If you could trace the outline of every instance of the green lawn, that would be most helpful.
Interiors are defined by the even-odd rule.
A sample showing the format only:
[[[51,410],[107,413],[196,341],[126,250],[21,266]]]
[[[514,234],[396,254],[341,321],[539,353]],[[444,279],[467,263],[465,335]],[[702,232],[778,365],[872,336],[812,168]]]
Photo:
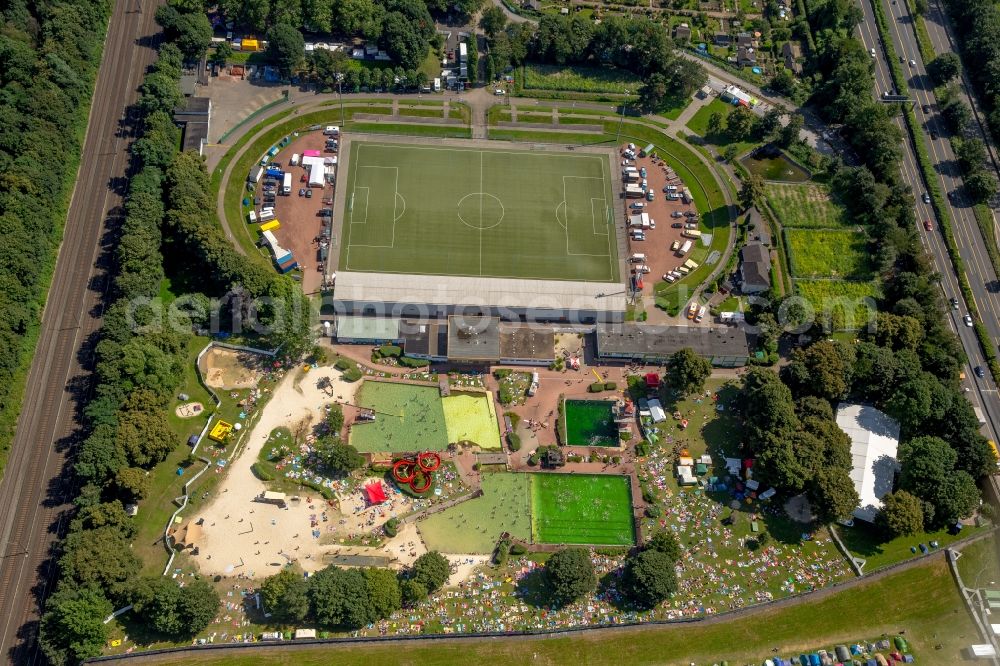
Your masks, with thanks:
[[[953,542],[978,532],[980,528],[967,527],[957,535],[951,535],[944,529],[929,533],[923,533],[908,537],[900,537],[886,542],[876,528],[857,519],[853,527],[846,527],[838,524],[835,528],[846,546],[855,556],[866,560],[863,572],[869,573],[886,566],[921,555],[919,544],[929,545],[929,541],[937,541],[942,550]]]
[[[785,228],[832,228],[848,226],[849,222],[845,210],[834,202],[825,186],[813,183],[795,184],[786,184],[767,182],[765,188],[768,203]]]
[[[830,319],[835,330],[853,330],[866,326],[874,311],[875,305],[874,300],[881,296],[879,285],[874,281],[819,280],[795,279],[793,283],[795,291],[809,302],[817,315]]]
[[[961,554],[957,564],[964,586],[971,588],[981,588],[1000,589],[1000,542],[995,533],[980,540],[962,547]]]
[[[488,554],[492,552],[502,532],[507,531],[515,538],[527,541],[531,538],[530,499],[529,488],[530,474],[498,472],[482,474],[482,496],[462,502],[418,522],[417,526],[428,548],[448,553]]]
[[[465,393],[457,391],[442,399],[448,438],[449,443],[466,442],[473,442],[484,450],[501,450],[501,445],[498,425],[491,395],[487,393]]]
[[[715,113],[720,113],[724,119],[737,107],[716,98],[696,112],[688,122],[687,127],[695,134],[706,139],[710,143],[721,147],[734,143],[724,134],[720,136],[709,136],[708,127],[710,117]],[[758,143],[751,141],[739,141],[735,143],[739,154],[744,154]]]
[[[618,273],[609,158],[605,155],[495,149],[487,150],[427,145],[406,145],[355,139],[350,146],[340,266],[342,270],[386,273],[476,276],[614,282]]]
[[[556,90],[563,91],[625,94],[627,90],[633,96],[642,84],[641,80],[630,72],[607,67],[558,66],[554,65],[525,65],[523,88],[529,95],[531,90]]]
[[[531,506],[532,540],[537,543],[621,545],[632,545],[634,540],[630,486],[628,477],[603,475],[577,475],[540,473],[531,475]]]
[[[356,424],[351,427],[349,443],[362,452],[394,452],[424,450],[440,451],[447,448],[448,437],[439,389],[435,387],[365,380],[358,393],[356,400],[358,405],[375,410],[376,420],[370,423]]]
[[[574,634],[533,639],[503,638],[387,644],[319,646],[293,650],[258,650],[220,654],[216,651],[169,654],[151,658],[151,663],[175,663],[228,666],[319,666],[333,663],[344,666],[423,664],[430,666],[464,666],[473,662],[517,665],[562,664],[662,666],[721,663],[761,663],[776,645],[785,658],[825,647],[871,639],[903,629],[918,664],[945,665],[963,662],[962,649],[980,640],[974,624],[968,616],[944,562],[940,559],[899,572],[793,606],[762,610],[720,622],[680,624]]]
[[[832,278],[866,280],[871,278],[873,268],[872,257],[865,236],[853,230],[847,229],[784,229],[792,275],[799,278]]]
[[[613,402],[608,400],[567,400],[565,404],[565,416],[566,422],[567,444],[575,446],[619,446],[618,430],[613,418],[612,412]]]

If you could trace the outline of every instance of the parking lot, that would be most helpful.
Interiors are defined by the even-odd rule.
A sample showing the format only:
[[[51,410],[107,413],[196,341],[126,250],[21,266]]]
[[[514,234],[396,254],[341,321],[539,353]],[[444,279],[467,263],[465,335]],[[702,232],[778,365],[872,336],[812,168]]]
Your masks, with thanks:
[[[275,214],[281,225],[279,229],[273,231],[281,246],[291,251],[301,270],[291,273],[301,275],[303,290],[308,294],[319,290],[322,281],[324,265],[320,255],[321,248],[320,240],[323,218],[319,215],[322,208],[332,208],[334,186],[328,183],[324,188],[315,187],[309,188],[306,182],[306,169],[300,166],[291,166],[292,155],[301,155],[306,150],[323,151],[325,138],[320,130],[302,134],[291,141],[289,145],[275,156],[274,161],[279,163],[284,171],[292,174],[292,191],[287,197],[280,194],[281,185],[276,186],[279,192],[274,201]],[[333,156],[335,153],[321,153],[325,156]],[[310,198],[304,195],[311,192]]]
[[[662,161],[646,156],[631,161],[637,169],[646,168],[648,188],[655,193],[652,203],[646,199],[627,199],[626,204],[626,218],[623,223],[628,227],[628,216],[641,212],[647,213],[655,227],[644,230],[644,240],[637,240],[634,234],[629,234],[630,254],[641,253],[646,255],[645,263],[651,271],[644,276],[642,294],[647,304],[651,304],[654,298],[654,285],[662,280],[665,273],[680,266],[692,253],[680,257],[670,247],[676,241],[682,246],[685,240],[693,240],[692,246],[700,246],[700,240],[683,238],[682,234],[684,223],[698,219],[685,217],[683,213],[697,213],[694,204],[686,204],[680,199],[669,201],[662,190],[668,181],[667,167]],[[643,203],[641,211],[631,207],[636,203]],[[677,181],[675,185],[682,189],[683,183]]]

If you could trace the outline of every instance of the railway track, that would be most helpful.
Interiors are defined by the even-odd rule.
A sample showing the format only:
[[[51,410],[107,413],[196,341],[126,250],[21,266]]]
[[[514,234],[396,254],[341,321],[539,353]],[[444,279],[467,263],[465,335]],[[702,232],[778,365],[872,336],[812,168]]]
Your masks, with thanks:
[[[45,662],[36,642],[39,608],[51,590],[56,565],[51,556],[52,543],[62,534],[73,490],[69,469],[76,442],[77,418],[89,395],[95,334],[99,328],[109,277],[110,257],[122,213],[122,199],[129,175],[128,149],[132,131],[130,108],[137,98],[136,90],[148,65],[154,60],[158,31],[153,15],[160,0],[118,0],[114,5],[94,93],[80,167],[65,226],[64,235],[43,316],[41,333],[27,381],[25,398],[0,491],[0,652],[11,664],[30,665]]]

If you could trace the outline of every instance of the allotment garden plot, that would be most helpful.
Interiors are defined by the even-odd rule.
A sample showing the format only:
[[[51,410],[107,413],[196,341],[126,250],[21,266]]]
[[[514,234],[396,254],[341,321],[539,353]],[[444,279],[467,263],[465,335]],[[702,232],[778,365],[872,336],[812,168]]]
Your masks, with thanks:
[[[350,143],[344,206],[340,271],[606,282],[618,281],[618,268],[609,157],[605,154],[583,153],[567,154],[547,151],[381,143],[377,141],[355,140]]]

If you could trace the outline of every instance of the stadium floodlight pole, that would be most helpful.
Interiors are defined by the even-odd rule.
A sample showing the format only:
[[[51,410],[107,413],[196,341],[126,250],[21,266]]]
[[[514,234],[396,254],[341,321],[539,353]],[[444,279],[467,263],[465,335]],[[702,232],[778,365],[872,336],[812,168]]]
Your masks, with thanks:
[[[627,105],[628,100],[628,96],[631,92],[627,89],[624,90],[625,96],[625,100],[622,105],[621,110],[621,115],[616,137],[616,145],[620,144],[620,136],[624,118],[625,113],[625,109]]]
[[[338,91],[338,96],[340,104],[341,116],[341,128],[345,127],[345,117],[343,101],[342,94],[342,81],[344,76],[341,72],[337,75]]]

